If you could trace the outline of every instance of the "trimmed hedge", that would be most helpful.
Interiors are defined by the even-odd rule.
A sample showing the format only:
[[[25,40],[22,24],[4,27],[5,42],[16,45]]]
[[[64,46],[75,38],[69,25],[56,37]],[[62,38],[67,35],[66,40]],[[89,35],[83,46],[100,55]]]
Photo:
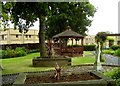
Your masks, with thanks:
[[[110,49],[115,50],[120,49],[120,45],[112,45],[110,48]]]
[[[96,45],[84,45],[84,51],[95,51],[96,49]]]
[[[96,45],[84,45],[84,51],[95,51],[96,49],[96,47],[95,49]],[[73,45],[73,47],[81,47],[81,45]],[[68,45],[67,47],[72,47],[72,45]]]

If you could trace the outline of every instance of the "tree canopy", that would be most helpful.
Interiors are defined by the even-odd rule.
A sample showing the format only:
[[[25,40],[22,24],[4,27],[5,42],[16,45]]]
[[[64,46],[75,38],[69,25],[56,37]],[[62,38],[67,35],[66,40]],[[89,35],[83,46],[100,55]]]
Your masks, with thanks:
[[[49,38],[52,38],[52,36],[62,32],[63,31],[65,31],[67,26],[70,26],[72,30],[79,33],[83,35],[85,35],[85,31],[89,30],[88,29],[87,26],[88,28],[91,24],[92,20],[89,19],[89,18],[94,16],[94,14],[96,11],[95,7],[91,4],[89,3],[91,2],[77,2],[79,3],[71,2],[72,3],[68,2],[67,3],[65,2],[63,3],[52,3],[51,8],[52,11],[50,16],[48,16],[48,18],[46,22],[47,27],[46,32],[47,35],[45,35]]]

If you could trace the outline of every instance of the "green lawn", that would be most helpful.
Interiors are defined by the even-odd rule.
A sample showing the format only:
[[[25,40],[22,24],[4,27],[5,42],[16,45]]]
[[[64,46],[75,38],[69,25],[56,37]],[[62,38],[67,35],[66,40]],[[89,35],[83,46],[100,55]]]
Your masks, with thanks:
[[[2,59],[2,63],[4,70],[2,72],[3,76],[5,74],[16,73],[23,72],[27,72],[30,71],[28,72],[37,71],[43,71],[55,69],[52,67],[32,67],[32,61],[33,57],[38,56],[39,56],[39,52],[37,53],[28,54],[27,56],[26,56],[14,58],[6,59]],[[85,57],[76,57],[72,58],[72,65],[76,65],[90,63],[94,63],[95,59],[94,60],[94,56],[87,56],[85,55]],[[88,54],[89,53],[90,55],[90,52],[85,52],[85,54]]]

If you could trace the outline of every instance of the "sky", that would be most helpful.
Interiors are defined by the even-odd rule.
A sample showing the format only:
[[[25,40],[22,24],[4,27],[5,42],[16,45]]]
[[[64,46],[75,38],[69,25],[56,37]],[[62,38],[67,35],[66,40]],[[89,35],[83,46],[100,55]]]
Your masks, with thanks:
[[[93,21],[91,26],[89,28],[88,26],[88,30],[87,34],[90,35],[95,35],[99,32],[104,31],[108,31],[112,33],[118,33],[118,3],[120,0],[89,0],[91,4],[92,4],[96,7],[94,8],[97,8],[97,11],[92,19]],[[34,27],[29,28],[31,29],[38,29],[39,27],[39,23],[37,22],[35,22],[34,25]]]
[[[97,8],[97,12],[95,14],[93,18],[93,21],[91,27],[89,27],[89,31],[88,34],[90,35],[94,35],[98,33],[96,32],[104,31],[108,31],[114,33],[118,33],[118,3],[120,0],[89,0],[91,3],[92,4]]]

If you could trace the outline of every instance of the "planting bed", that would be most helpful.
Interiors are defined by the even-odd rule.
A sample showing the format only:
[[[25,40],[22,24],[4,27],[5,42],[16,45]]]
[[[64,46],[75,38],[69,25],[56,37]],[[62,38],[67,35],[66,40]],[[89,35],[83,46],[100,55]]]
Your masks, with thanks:
[[[89,72],[84,72],[86,73],[77,74],[71,73],[73,74],[65,75],[61,76],[59,80],[56,79],[56,77],[55,79],[53,75],[48,75],[42,76],[44,75],[40,76],[32,75],[27,75],[26,77],[25,84],[32,84],[45,83],[50,83],[63,82],[79,81],[90,80],[96,80],[101,79],[101,78]]]
[[[100,73],[94,71],[90,71],[80,72],[76,71],[72,72],[68,71],[69,72],[65,71],[62,71],[62,74],[59,80],[58,80],[54,78],[55,72],[56,71],[45,71],[47,72],[35,73],[23,73],[19,74],[18,78],[16,80],[13,84],[13,86],[16,86],[17,84],[31,86],[115,86],[115,81],[105,76]]]

